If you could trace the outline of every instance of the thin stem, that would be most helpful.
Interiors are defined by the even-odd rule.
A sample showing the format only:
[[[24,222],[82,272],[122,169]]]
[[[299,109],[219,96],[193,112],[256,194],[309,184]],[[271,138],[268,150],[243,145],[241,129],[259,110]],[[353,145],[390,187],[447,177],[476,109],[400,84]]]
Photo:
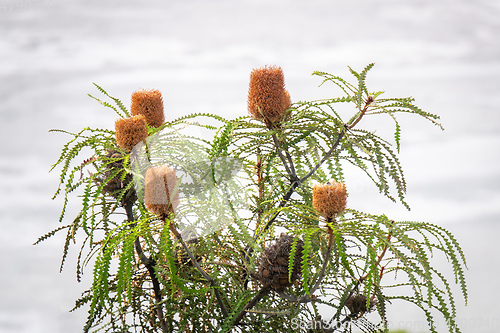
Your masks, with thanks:
[[[258,240],[257,239],[261,234],[266,232],[274,222],[278,216],[281,211],[280,208],[283,208],[289,200],[297,187],[299,186],[299,181],[293,182],[290,188],[287,192],[282,199],[278,208],[279,209],[272,218],[268,221],[264,227],[261,232],[257,233],[254,238],[254,240]]]
[[[151,259],[146,256],[143,252],[143,251],[139,238],[136,238],[134,244],[135,245],[135,249],[139,257],[139,258],[144,265],[149,265],[151,261]]]
[[[157,316],[163,333],[165,333],[169,331],[166,323],[164,317],[163,311],[161,306],[162,300],[160,284],[156,276],[155,267],[157,263],[152,257],[148,258],[144,253],[142,247],[140,243],[139,237],[137,237],[134,243],[136,251],[141,261],[145,266],[148,271],[152,281],[155,300],[156,302],[155,307]],[[128,221],[131,222],[131,227],[133,227],[137,224],[135,222],[136,220],[133,213],[133,205],[127,202],[124,207],[126,211],[127,215]]]
[[[388,244],[386,243],[382,251],[377,258],[375,265],[376,266],[378,266],[384,257],[388,247]],[[361,277],[360,278],[358,281],[362,282],[363,281],[367,278],[369,274],[367,273]],[[390,242],[390,240],[392,236],[392,232],[391,230],[388,234],[387,238],[387,242]]]
[[[345,131],[341,131],[338,136],[336,140],[332,146],[329,150],[310,172],[303,177],[293,182],[291,187],[285,195],[280,203],[279,208],[282,208],[287,202],[297,187],[311,177],[332,154],[340,143],[344,135],[345,135]],[[364,107],[361,111],[360,114],[352,124],[348,125],[344,123],[344,129],[349,130],[353,128],[361,119],[366,112],[369,106],[373,101],[373,97],[369,96],[366,102]],[[287,165],[284,157],[281,152],[277,138],[275,134],[273,134],[273,139],[276,146],[281,159],[290,176],[293,180],[293,178]],[[263,232],[267,231],[272,224],[276,219],[280,212],[279,210],[273,217],[272,219],[268,221],[263,230]]]
[[[336,140],[332,146],[329,150],[317,164],[311,171],[302,178],[299,180],[301,184],[302,183],[314,174],[321,166],[333,153],[339,144],[345,133],[344,131],[341,131],[338,136]],[[343,125],[345,126],[343,127],[347,129],[347,125]]]
[[[258,206],[257,215],[257,219],[260,223],[262,212],[263,210],[261,206],[264,195],[264,184],[263,173],[262,156],[260,148],[258,146],[257,151],[257,156],[256,171],[257,177],[258,193],[258,197],[257,208]]]
[[[326,270],[331,256],[333,245],[333,231],[330,226],[327,226],[329,238],[328,239],[328,243],[326,252],[325,257],[322,268],[319,274],[316,282],[309,292],[309,295],[305,295],[299,298],[289,295],[283,292],[280,292],[279,295],[283,298],[290,301],[300,303],[305,303],[310,302],[316,300],[312,296],[319,287],[326,274]],[[333,219],[328,219],[327,222],[334,223]]]
[[[330,149],[325,155],[322,159],[310,172],[300,179],[299,179],[292,183],[290,188],[287,192],[282,199],[278,208],[283,208],[287,203],[295,191],[296,188],[304,182],[316,172],[323,163],[329,158],[340,143],[342,138],[344,135],[344,131],[341,131],[338,136],[336,140]],[[263,233],[267,231],[274,222],[282,210],[278,210],[275,214],[266,224],[260,233],[256,234],[254,241]]]
[[[351,321],[353,317],[351,316],[353,315],[349,315],[345,317],[341,322],[337,323],[336,327],[326,332],[331,333],[332,333],[336,331],[342,327],[345,323]]]
[[[348,126],[348,129],[352,129],[361,119],[365,114],[368,108],[368,107],[374,100],[372,96],[369,96],[366,101],[364,106],[357,118],[355,119],[353,123]]]
[[[243,318],[247,312],[247,311],[251,309],[265,296],[270,292],[271,288],[272,287],[266,286],[268,287],[263,287],[245,306],[236,317],[234,323],[234,325],[238,325],[239,323]]]
[[[295,173],[291,169],[292,165],[289,167],[288,163],[286,159],[282,152],[279,142],[277,138],[276,133],[273,133],[272,136],[275,147],[278,154],[292,182],[297,177]],[[291,159],[291,158],[288,160],[290,163]]]
[[[296,180],[297,176],[295,168],[292,157],[291,156],[286,147],[282,148],[277,138],[276,133],[273,133],[272,138],[273,136],[273,141],[277,150],[277,151],[280,156],[280,158],[287,169],[289,175],[292,182]],[[286,161],[283,155],[281,149],[285,152],[286,156]],[[288,170],[287,166],[287,162],[288,162],[289,170]]]
[[[382,260],[386,253],[388,247],[388,243],[390,242],[392,235],[392,231],[389,231],[388,235],[387,236],[387,242],[384,247],[382,251],[377,258],[376,263],[375,261],[375,266],[379,266]],[[348,297],[345,298],[346,302],[354,293],[369,275],[369,273],[366,273],[366,274],[362,276],[357,280],[355,284],[351,289],[348,296]],[[331,318],[330,323],[336,318],[340,317],[340,312],[337,312],[337,314]],[[345,304],[341,304],[338,308],[342,308]]]
[[[169,224],[171,231],[174,235],[179,241],[193,263],[195,267],[200,273],[209,283],[213,289],[218,303],[224,315],[224,317],[228,317],[229,313],[224,303],[221,295],[217,285],[214,279],[200,266],[198,262],[178,231],[177,230],[171,221]],[[165,218],[163,218],[163,219],[165,223]]]
[[[287,294],[283,291],[278,291],[280,292],[277,292],[279,296],[288,301],[296,303],[306,303],[310,302],[319,301],[319,299],[317,298],[313,298],[313,296],[311,295],[306,295],[301,297],[297,297]]]
[[[156,304],[155,304],[157,316],[163,333],[168,332],[168,328],[165,321],[161,305],[162,301],[161,293],[160,288],[160,284],[157,278],[156,279],[156,274],[155,270],[156,262],[155,260],[151,260],[150,264],[146,265],[146,267],[152,279],[154,293],[155,295]]]
[[[296,172],[292,158],[290,154],[286,148],[284,149],[288,162],[289,162],[292,174],[296,176]]]
[[[328,240],[328,244],[326,253],[322,268],[315,284],[311,290],[310,289],[310,294],[314,294],[314,293],[319,287],[326,274],[326,270],[331,256],[333,244],[333,231],[329,225],[327,227],[329,237]],[[327,221],[332,223],[332,220]]]

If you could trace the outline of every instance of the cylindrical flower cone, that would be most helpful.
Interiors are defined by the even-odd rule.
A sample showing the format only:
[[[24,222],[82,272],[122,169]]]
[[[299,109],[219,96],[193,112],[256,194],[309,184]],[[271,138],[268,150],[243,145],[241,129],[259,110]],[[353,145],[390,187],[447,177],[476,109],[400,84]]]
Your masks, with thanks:
[[[175,171],[168,166],[164,165],[165,166],[155,166],[148,169],[145,176],[145,188],[144,201],[147,209],[152,213],[165,217],[173,213],[179,203],[179,195],[177,187],[177,178],[175,174]]]
[[[288,92],[285,87],[283,71],[280,67],[272,66],[266,66],[266,67],[255,69],[251,72],[248,97],[248,110],[252,117],[265,122],[267,127],[272,127],[272,125],[283,120],[286,110],[291,107],[291,100]]]
[[[138,143],[148,137],[148,133],[145,116],[141,115],[137,115],[129,118],[121,118],[115,121],[115,133],[117,142],[123,149],[127,151],[131,151],[137,143]]]
[[[342,183],[338,183],[333,181],[325,184],[318,184],[313,187],[313,198],[312,205],[321,215],[327,219],[332,219],[336,215],[341,213],[345,210],[347,198],[346,186]]]
[[[139,90],[132,93],[131,104],[131,115],[145,115],[146,121],[150,126],[157,127],[161,126],[165,122],[164,113],[164,109],[162,97],[161,93],[157,90]]]

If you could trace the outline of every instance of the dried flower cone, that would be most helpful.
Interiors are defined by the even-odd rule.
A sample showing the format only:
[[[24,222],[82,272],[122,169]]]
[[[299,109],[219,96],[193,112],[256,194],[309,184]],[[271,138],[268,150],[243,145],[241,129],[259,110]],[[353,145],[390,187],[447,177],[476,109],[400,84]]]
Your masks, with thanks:
[[[116,120],[115,125],[115,133],[117,142],[120,147],[127,151],[131,151],[137,143],[148,137],[148,133],[145,116],[140,115],[129,118],[123,118]]]
[[[288,92],[285,87],[283,71],[280,67],[272,66],[252,70],[250,77],[250,83],[248,97],[248,110],[253,118],[264,121],[268,127],[282,120],[286,111],[291,105],[291,100]]]
[[[274,242],[271,246],[267,247],[261,256],[257,273],[253,275],[265,286],[271,286],[273,289],[278,291],[290,286],[298,277],[300,274],[302,253],[304,244],[302,240],[297,240],[297,248],[295,253],[293,269],[290,283],[289,278],[289,263],[290,253],[294,239],[295,237],[282,233],[279,239]]]
[[[346,307],[350,310],[351,314],[355,315],[356,316],[360,316],[366,312],[370,312],[373,308],[375,304],[375,299],[373,298],[370,299],[370,307],[368,310],[366,306],[367,301],[367,297],[365,295],[359,294],[354,294],[356,295],[351,295],[347,300],[345,304]]]
[[[315,209],[324,217],[328,219],[333,218],[336,214],[340,214],[345,210],[347,197],[346,186],[342,183],[338,183],[333,181],[325,184],[318,184],[314,186],[313,191],[313,199],[312,204]]]
[[[105,171],[94,178],[94,182],[99,185],[104,184],[102,188],[103,192],[115,198],[121,197],[122,205],[126,202],[134,202],[137,198],[135,190],[132,186],[124,195],[120,195],[119,191],[127,186],[132,180],[132,174],[127,173],[124,179],[122,172],[117,172],[117,170],[121,170],[125,172],[123,168],[123,156],[119,151],[108,149],[105,157],[103,160],[105,164]]]
[[[164,115],[164,110],[162,97],[161,93],[157,90],[138,90],[132,94],[131,103],[131,115],[145,115],[146,121],[150,126],[157,127],[161,126],[165,122]]]
[[[165,165],[166,166],[160,166],[150,167],[147,171],[145,177],[145,192],[144,199],[146,207],[150,212],[162,216],[167,216],[173,213],[179,202],[179,195],[176,188],[177,186],[177,178],[174,170]]]

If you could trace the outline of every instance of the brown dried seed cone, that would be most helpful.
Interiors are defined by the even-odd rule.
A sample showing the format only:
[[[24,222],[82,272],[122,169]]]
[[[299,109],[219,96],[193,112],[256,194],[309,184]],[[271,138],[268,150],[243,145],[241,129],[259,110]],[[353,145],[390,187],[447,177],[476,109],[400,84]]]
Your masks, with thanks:
[[[285,87],[283,71],[280,67],[272,66],[266,66],[266,67],[255,69],[251,72],[248,99],[248,110],[253,118],[264,121],[268,127],[277,122],[283,120],[285,111],[291,106],[291,100],[288,92]]]
[[[266,248],[260,258],[259,266],[257,272],[254,276],[265,286],[271,286],[273,289],[278,291],[290,286],[300,275],[302,253],[303,251],[303,241],[299,239],[297,243],[297,249],[295,254],[292,274],[290,283],[289,276],[289,270],[288,265],[294,237],[283,233],[273,244]]]
[[[359,294],[354,294],[356,295],[351,295],[347,300],[345,304],[345,306],[349,309],[352,314],[357,315],[361,315],[367,312],[366,301],[367,303],[367,298],[365,295]],[[375,305],[376,301],[373,297],[370,300],[370,309],[368,309],[368,313],[372,310]]]
[[[131,151],[136,144],[144,139],[148,136],[148,132],[146,124],[146,118],[142,115],[139,115],[128,118],[123,118],[116,120],[115,125],[115,131],[116,139],[120,147],[127,151]]]
[[[145,177],[145,192],[144,199],[146,207],[150,212],[162,216],[167,216],[174,212],[179,203],[179,195],[177,189],[177,178],[175,174],[175,171],[168,166],[160,166],[150,167],[147,171]]]
[[[342,183],[338,183],[333,181],[325,184],[318,184],[314,186],[313,191],[313,199],[312,204],[315,209],[324,217],[328,219],[333,217],[337,214],[341,213],[345,210],[347,197],[346,186]]]
[[[124,181],[121,180],[121,174],[117,174],[116,176],[108,180],[106,184],[102,188],[103,192],[112,195],[118,190],[122,188],[127,185],[130,180],[129,174],[128,173]],[[102,183],[108,179],[118,169],[123,169],[123,160],[118,160],[107,164],[105,171],[100,177],[96,177],[96,181]],[[108,149],[107,153],[105,157],[107,159],[121,158],[122,156],[118,151],[114,150]]]
[[[139,90],[132,93],[131,104],[131,115],[144,115],[148,124],[154,127],[158,127],[162,125],[165,121],[164,116],[164,110],[162,97],[161,93],[157,90]]]
[[[132,180],[132,174],[127,173],[123,179],[123,173],[127,172],[123,168],[123,156],[118,150],[107,149],[107,153],[102,161],[106,164],[103,172],[94,178],[94,182],[100,186],[103,184],[102,188],[103,192],[117,199],[121,197],[121,203],[124,204],[127,202],[135,202],[137,199],[136,193],[134,188],[129,188],[127,192],[123,195],[123,193],[119,193],[119,190],[127,187]],[[122,172],[117,172],[117,170],[122,170]]]

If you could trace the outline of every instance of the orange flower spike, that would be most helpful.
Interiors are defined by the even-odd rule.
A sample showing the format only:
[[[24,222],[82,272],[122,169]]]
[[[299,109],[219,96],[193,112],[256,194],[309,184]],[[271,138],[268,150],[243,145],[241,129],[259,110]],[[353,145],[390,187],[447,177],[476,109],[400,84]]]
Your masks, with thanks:
[[[327,219],[331,219],[336,215],[341,213],[345,210],[347,198],[347,194],[345,184],[333,181],[325,184],[318,184],[313,187],[313,198],[312,205],[321,215]]]
[[[174,212],[179,203],[179,194],[176,188],[177,186],[177,178],[175,174],[175,171],[168,166],[165,165],[161,166],[155,166],[148,169],[145,176],[145,189],[144,200],[146,207],[151,213],[166,217]]]
[[[248,97],[248,110],[252,117],[259,120],[264,121],[269,129],[275,123],[280,122],[283,118],[286,110],[291,107],[291,100],[288,92],[285,87],[283,71],[280,67],[272,66],[266,66],[266,67],[255,69],[251,72]]]
[[[132,93],[131,104],[131,115],[145,115],[146,121],[150,126],[157,127],[161,126],[165,122],[163,101],[161,93],[157,90],[139,90]]]
[[[119,146],[128,152],[132,150],[136,144],[148,137],[148,133],[145,116],[141,115],[137,115],[129,118],[123,118],[116,120],[115,125],[115,134],[117,142]]]

